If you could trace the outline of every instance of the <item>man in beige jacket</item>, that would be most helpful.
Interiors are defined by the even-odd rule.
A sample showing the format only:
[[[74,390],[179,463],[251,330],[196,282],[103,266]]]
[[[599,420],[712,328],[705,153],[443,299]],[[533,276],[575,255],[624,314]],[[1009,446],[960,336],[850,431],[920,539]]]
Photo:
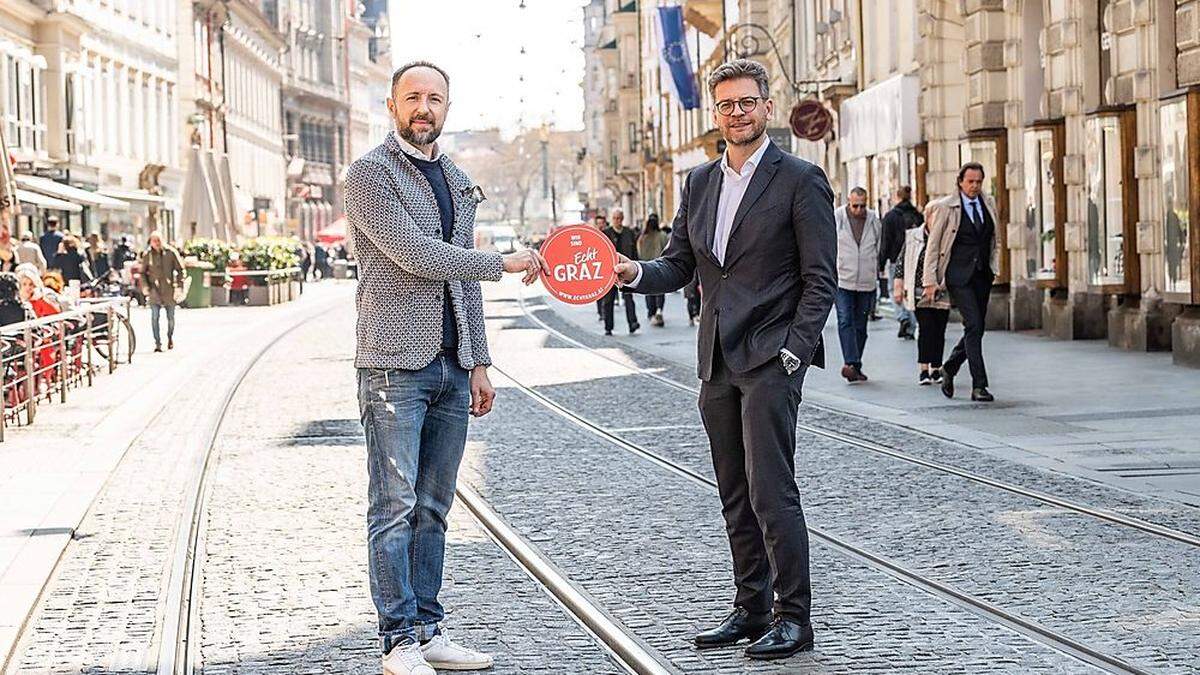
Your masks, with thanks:
[[[957,179],[958,191],[931,204],[931,218],[922,283],[927,296],[932,298],[938,289],[946,289],[963,318],[964,334],[943,365],[942,393],[950,399],[954,394],[954,378],[964,362],[968,363],[972,378],[972,401],[990,402],[995,399],[988,390],[988,381],[982,351],[982,342],[991,287],[997,271],[996,229],[998,220],[994,199],[982,193],[984,170],[980,163],[968,162],[960,168]]]

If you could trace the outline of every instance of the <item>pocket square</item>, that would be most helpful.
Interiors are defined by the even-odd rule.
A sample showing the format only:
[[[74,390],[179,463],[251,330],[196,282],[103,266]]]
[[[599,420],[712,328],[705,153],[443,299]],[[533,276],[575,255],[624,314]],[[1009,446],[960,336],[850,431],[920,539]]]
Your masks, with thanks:
[[[481,187],[477,185],[471,187],[464,190],[464,196],[468,197],[477,205],[486,200],[486,197]]]

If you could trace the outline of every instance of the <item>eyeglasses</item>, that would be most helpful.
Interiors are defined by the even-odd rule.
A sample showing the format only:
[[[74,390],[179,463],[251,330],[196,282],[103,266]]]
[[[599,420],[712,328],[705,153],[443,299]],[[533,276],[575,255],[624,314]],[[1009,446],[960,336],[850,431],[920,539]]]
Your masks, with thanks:
[[[849,204],[849,208],[855,210],[859,210],[867,208],[865,204]]]
[[[744,97],[736,100],[723,100],[716,103],[715,107],[718,113],[724,116],[729,116],[733,114],[735,105],[744,113],[750,113],[755,110],[759,101],[765,99],[761,97]]]

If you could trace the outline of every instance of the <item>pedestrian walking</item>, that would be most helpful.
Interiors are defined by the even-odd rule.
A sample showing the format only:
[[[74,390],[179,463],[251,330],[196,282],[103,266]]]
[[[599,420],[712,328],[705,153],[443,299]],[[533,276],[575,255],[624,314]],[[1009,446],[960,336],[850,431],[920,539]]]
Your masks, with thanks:
[[[62,241],[62,250],[55,258],[51,267],[60,271],[65,283],[76,282],[82,284],[92,280],[93,275],[87,263],[87,259],[79,250],[79,240],[73,235],[68,235]]]
[[[314,247],[314,266],[315,264],[314,275],[315,279],[319,277],[320,280],[328,279],[331,275],[329,271],[330,267],[328,250],[323,244],[317,243]]]
[[[505,272],[522,272],[526,285],[548,270],[539,253],[529,248],[506,255],[472,248],[478,187],[436,145],[449,108],[449,79],[441,68],[425,61],[402,65],[393,75],[387,107],[397,130],[349,166],[344,185],[349,234],[360,269],[356,358],[361,421],[365,430],[369,478],[367,542],[371,593],[377,612],[385,675],[435,675],[434,668],[453,670],[487,669],[493,663],[491,656],[454,644],[439,626],[445,612],[438,599],[442,583],[446,526],[467,433],[468,413],[479,417],[491,411],[495,394],[486,370],[490,366],[480,280],[498,281]]]
[[[630,334],[635,333],[640,327],[637,317],[636,306],[632,292],[615,286],[602,298],[605,335],[611,336],[614,328],[614,306],[619,292],[624,308]],[[632,230],[624,226],[624,212],[618,208],[611,211],[612,223],[602,231],[611,241],[618,254],[633,260],[638,260],[637,234]]]
[[[919,327],[917,338],[918,356],[918,385],[941,384],[943,378],[941,369],[944,355],[945,333],[949,317],[950,301],[946,293],[937,289],[932,295],[926,293],[921,284],[926,258],[925,249],[928,233],[928,222],[906,231],[903,249],[897,257],[894,269],[893,293],[896,304],[912,313]]]
[[[59,252],[60,245],[64,237],[63,233],[59,231],[59,220],[52,216],[46,219],[45,224],[45,230],[38,242],[44,258],[48,264],[52,264],[52,262]]]
[[[694,326],[701,314],[702,298],[702,290],[700,286],[699,274],[695,273],[691,282],[684,286],[683,292],[686,302],[689,326]]]
[[[594,226],[598,231],[603,232],[607,229],[607,219],[605,215],[597,213],[594,218]],[[598,314],[598,320],[603,323],[604,321],[604,305],[606,296],[603,296],[595,302]]]
[[[995,399],[988,389],[988,381],[982,348],[990,291],[998,268],[995,230],[998,219],[994,199],[981,191],[985,176],[982,164],[970,162],[963,165],[958,172],[956,193],[933,202],[923,277],[925,291],[931,294],[939,290],[947,292],[963,319],[964,333],[943,365],[942,393],[950,399],[954,394],[954,379],[964,362],[968,363],[972,379],[971,401],[990,402]]]
[[[894,287],[894,282],[900,275],[894,270],[904,256],[907,232],[915,228],[919,228],[924,222],[924,217],[911,202],[912,191],[910,186],[905,185],[898,188],[893,194],[893,207],[882,217],[882,236],[879,266],[881,275],[887,275],[889,288]],[[898,338],[913,339],[915,335],[915,314],[902,303],[897,303]]]
[[[23,232],[20,236],[19,243],[16,248],[18,264],[27,263],[32,264],[41,274],[47,267],[47,262],[40,246],[33,241],[32,235],[28,232]]]
[[[767,69],[752,60],[739,59],[716,67],[707,81],[714,104],[713,121],[728,144],[722,157],[692,170],[685,180],[669,246],[661,258],[641,263],[624,259],[615,267],[621,282],[643,294],[677,291],[699,273],[705,297],[698,337],[699,406],[708,436],[732,554],[736,589],[733,611],[717,626],[694,637],[697,648],[725,647],[749,638],[746,657],[775,660],[812,647],[811,594],[807,532],[795,475],[796,422],[806,367],[825,364],[821,332],[835,298],[837,245],[831,189],[822,169],[777,148],[764,133],[775,106],[769,95]]]
[[[882,228],[877,212],[867,207],[867,191],[861,187],[855,187],[850,192],[848,203],[836,210],[838,287],[836,293],[837,325],[844,365],[840,373],[850,384],[869,380],[862,368],[862,360],[868,335],[867,326],[874,308],[877,283],[876,279]]]
[[[11,238],[11,232],[7,223],[0,221],[0,272],[14,272],[17,266],[21,262],[18,250]]]
[[[651,260],[660,256],[667,245],[668,235],[660,230],[658,214],[651,213],[647,218],[642,234],[637,239],[637,260]],[[663,327],[665,323],[662,312],[665,305],[665,294],[656,294],[646,296],[647,312],[648,320],[652,326]]]
[[[107,277],[111,267],[109,253],[106,248],[103,241],[98,233],[90,233],[87,238],[88,243],[85,254],[86,260],[94,278],[101,279]]]
[[[167,349],[173,349],[175,345],[173,338],[175,329],[176,291],[185,287],[184,268],[181,257],[176,249],[165,244],[160,232],[154,231],[149,234],[149,247],[140,257],[141,271],[141,283],[151,311],[152,334],[155,342],[155,352],[162,352],[162,345],[160,327],[160,316],[164,309],[167,317]]]

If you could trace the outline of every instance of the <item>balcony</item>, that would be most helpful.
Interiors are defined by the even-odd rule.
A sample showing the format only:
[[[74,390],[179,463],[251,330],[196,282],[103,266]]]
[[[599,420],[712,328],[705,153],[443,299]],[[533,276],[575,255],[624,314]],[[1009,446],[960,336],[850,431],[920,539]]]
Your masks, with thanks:
[[[715,38],[722,30],[724,18],[723,13],[723,0],[687,0],[684,4],[684,21],[701,32]]]

